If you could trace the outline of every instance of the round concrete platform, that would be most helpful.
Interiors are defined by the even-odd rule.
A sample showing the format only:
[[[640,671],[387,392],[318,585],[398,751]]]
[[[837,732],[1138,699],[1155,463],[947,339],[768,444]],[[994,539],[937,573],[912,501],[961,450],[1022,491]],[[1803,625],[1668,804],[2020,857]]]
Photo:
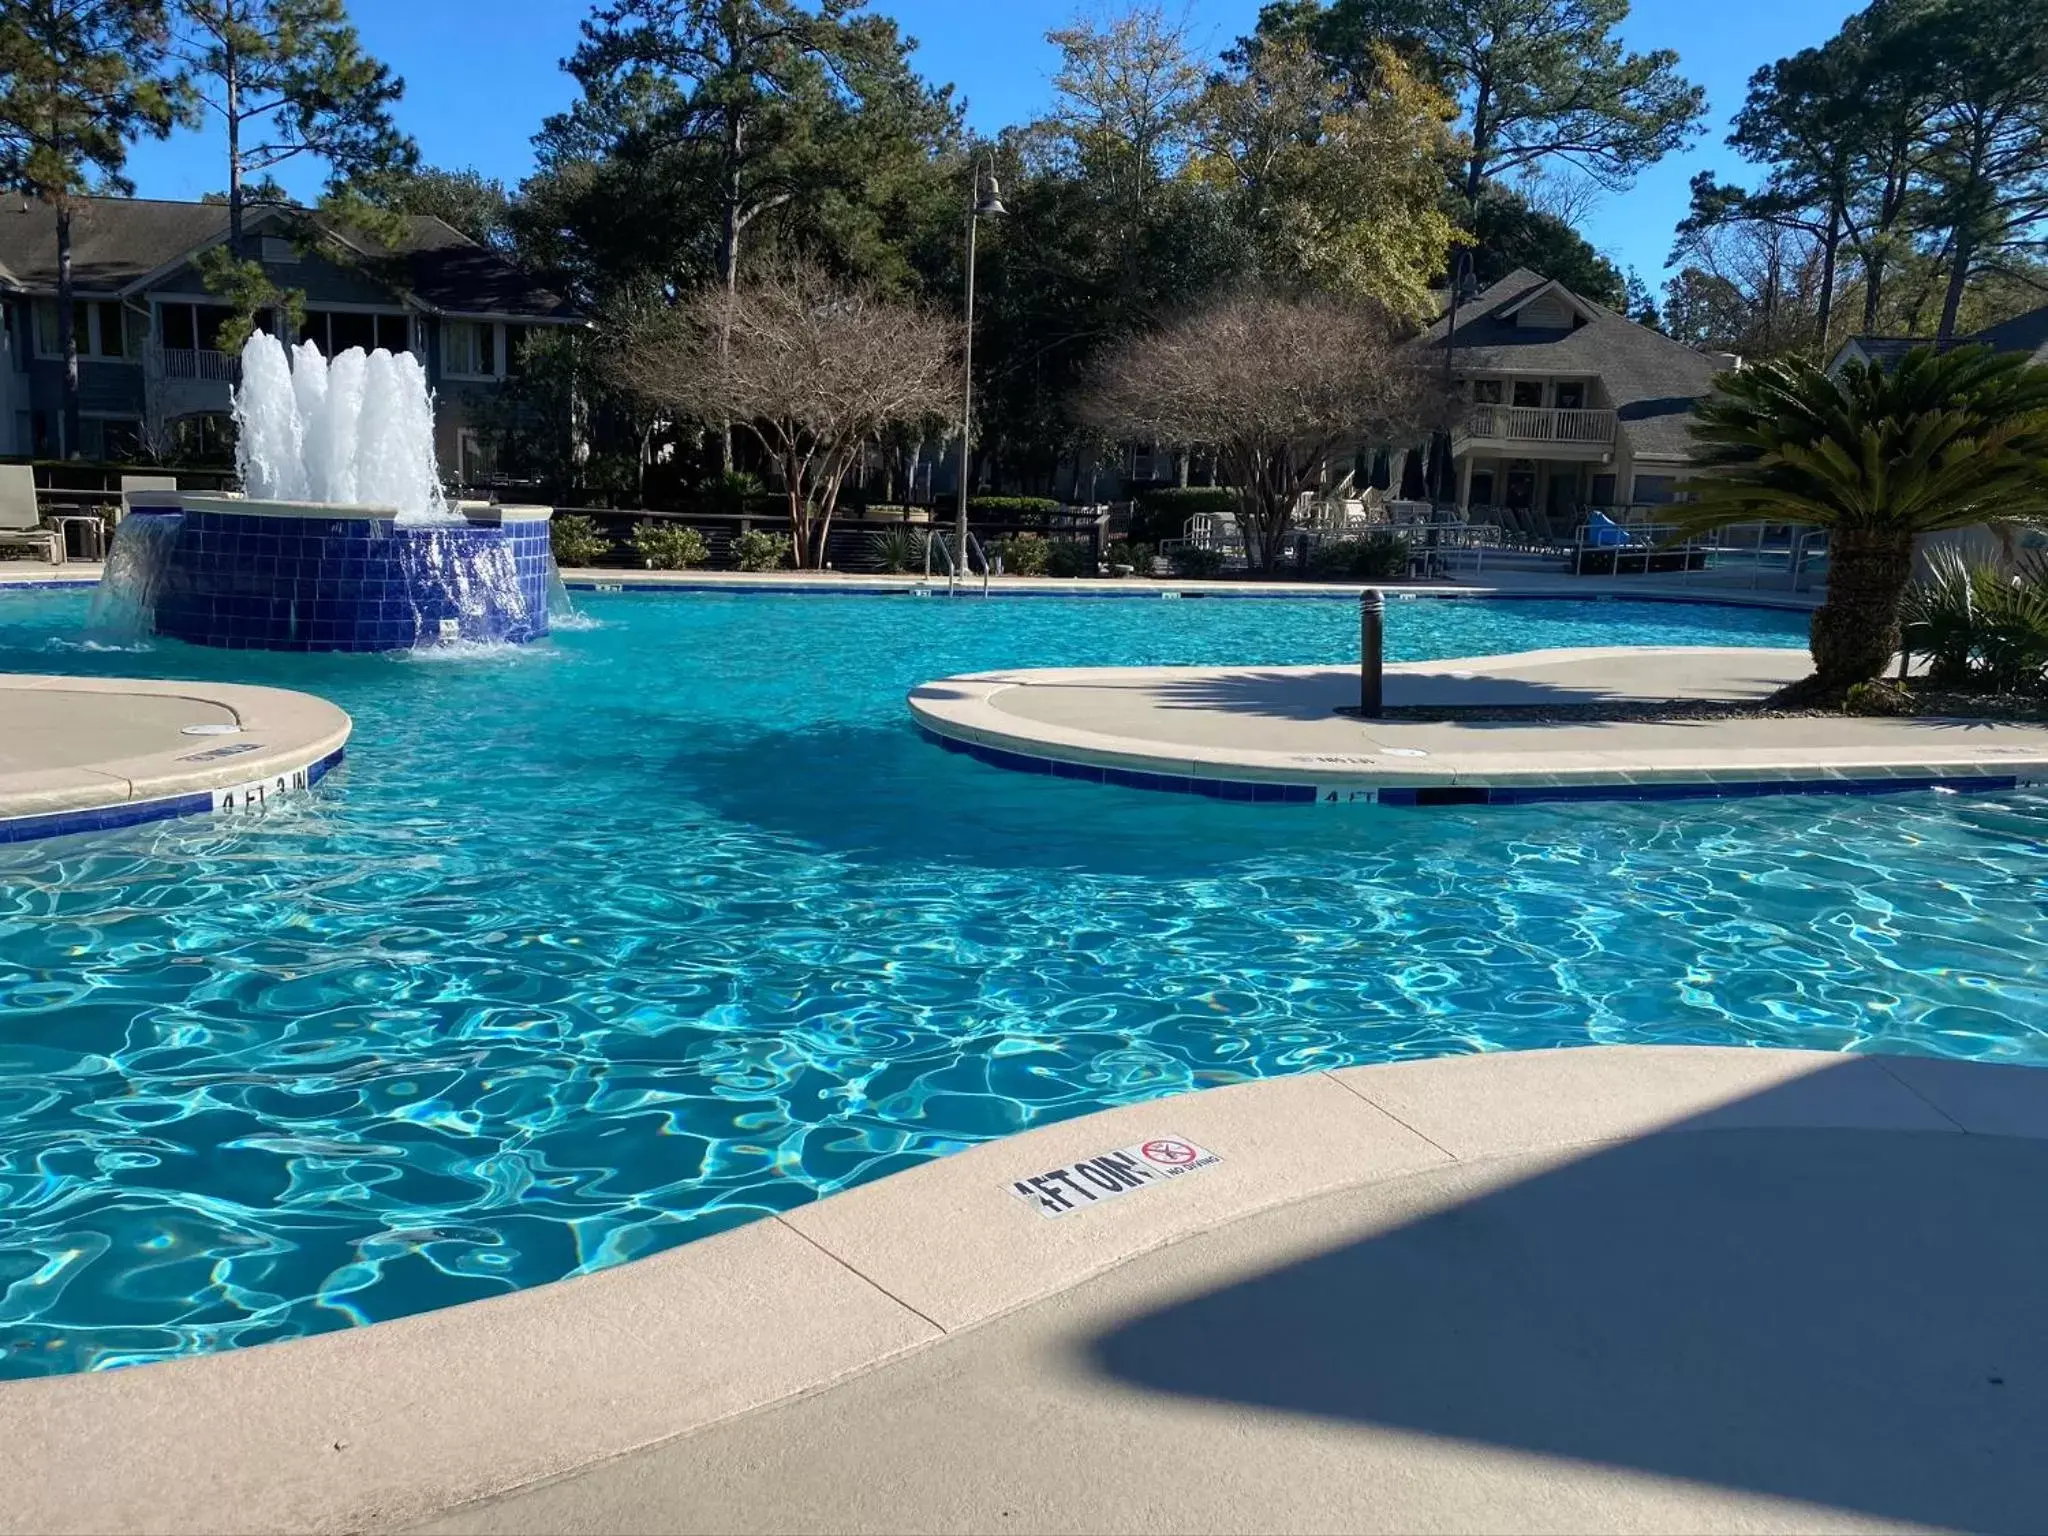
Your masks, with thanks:
[[[229,684],[0,674],[0,843],[122,827],[166,818],[262,804],[273,796],[308,787],[339,761],[352,726],[346,713],[321,698],[285,690]]]
[[[1943,1060],[1714,1047],[1619,1046],[1436,1058],[1257,1081],[1104,1111],[997,1140],[713,1237],[595,1274],[365,1328],[137,1368],[0,1384],[0,1531],[384,1531],[551,1478],[564,1480],[455,1515],[452,1530],[1810,1529],[1899,1525],[2031,1529],[2048,1500],[2048,1356],[2037,1312],[2048,1222],[2048,1070]],[[1109,1196],[1105,1160],[1145,1147],[1212,1155]]]
[[[1422,804],[1515,803],[1552,800],[1717,798],[1779,793],[1879,793],[1939,787],[1992,792],[2048,781],[2048,727],[1979,721],[1829,717],[1542,720],[1541,711],[1675,702],[1760,700],[1811,671],[1805,651],[1762,648],[1590,648],[1402,664],[1385,669],[1385,704],[1395,708],[1527,710],[1538,719],[1358,719],[1335,711],[1359,701],[1356,667],[1039,669],[971,674],[926,683],[908,696],[912,716],[938,743],[1003,768],[1244,802]]]

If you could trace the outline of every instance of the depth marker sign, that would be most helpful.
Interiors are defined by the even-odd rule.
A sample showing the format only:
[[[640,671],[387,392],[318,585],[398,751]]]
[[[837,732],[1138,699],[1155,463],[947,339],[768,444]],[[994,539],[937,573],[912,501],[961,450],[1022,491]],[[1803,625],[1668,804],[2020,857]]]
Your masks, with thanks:
[[[1018,1198],[1034,1204],[1045,1218],[1056,1218],[1152,1185],[1221,1163],[1221,1157],[1179,1137],[1157,1137],[1132,1146],[1077,1160],[1074,1164],[1012,1182],[1011,1192]]]

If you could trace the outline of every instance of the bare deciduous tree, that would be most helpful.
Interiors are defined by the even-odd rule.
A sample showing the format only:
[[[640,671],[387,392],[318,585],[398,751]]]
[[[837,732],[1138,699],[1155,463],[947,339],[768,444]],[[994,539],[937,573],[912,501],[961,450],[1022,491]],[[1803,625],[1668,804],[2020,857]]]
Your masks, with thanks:
[[[1212,446],[1224,478],[1237,492],[1248,563],[1272,571],[1281,558],[1298,494],[1322,485],[1334,456],[1370,441],[1407,441],[1448,419],[1449,407],[1440,376],[1399,347],[1396,329],[1380,309],[1319,297],[1248,296],[1228,299],[1123,345],[1106,360],[1082,409],[1091,424],[1123,438],[1184,447]]]
[[[707,422],[731,421],[748,429],[776,464],[788,499],[793,552],[800,569],[822,566],[840,487],[868,444],[892,426],[940,419],[958,394],[957,326],[921,308],[883,298],[873,288],[838,285],[814,268],[794,267],[734,289],[707,289],[673,308],[642,314],[618,342],[615,367],[621,384],[650,401]]]

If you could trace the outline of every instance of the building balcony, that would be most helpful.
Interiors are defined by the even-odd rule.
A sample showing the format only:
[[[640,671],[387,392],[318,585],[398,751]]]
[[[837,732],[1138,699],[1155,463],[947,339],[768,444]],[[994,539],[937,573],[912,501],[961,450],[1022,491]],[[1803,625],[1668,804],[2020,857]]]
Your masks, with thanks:
[[[1512,450],[1542,449],[1553,456],[1590,457],[1605,457],[1612,447],[1616,436],[1616,414],[1613,410],[1550,408],[1483,404],[1472,407],[1466,422],[1454,436],[1454,449],[1496,447]]]
[[[145,362],[151,376],[170,380],[204,382],[235,383],[239,375],[239,360],[235,355],[214,350],[167,347],[152,343],[146,348]]]

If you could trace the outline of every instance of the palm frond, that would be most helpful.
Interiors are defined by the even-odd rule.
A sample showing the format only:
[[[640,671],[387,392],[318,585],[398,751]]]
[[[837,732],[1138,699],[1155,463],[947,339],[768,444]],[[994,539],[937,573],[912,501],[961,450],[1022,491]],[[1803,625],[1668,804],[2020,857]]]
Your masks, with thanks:
[[[1841,531],[1908,536],[1996,520],[2048,523],[2048,369],[2022,357],[1971,346],[1946,352],[1919,347],[1891,369],[1853,361],[1834,376],[1806,360],[1775,360],[1724,376],[1698,410],[1694,430],[1698,472],[1680,487],[1693,499],[1671,509],[1678,538],[1743,521],[1797,521]]]

